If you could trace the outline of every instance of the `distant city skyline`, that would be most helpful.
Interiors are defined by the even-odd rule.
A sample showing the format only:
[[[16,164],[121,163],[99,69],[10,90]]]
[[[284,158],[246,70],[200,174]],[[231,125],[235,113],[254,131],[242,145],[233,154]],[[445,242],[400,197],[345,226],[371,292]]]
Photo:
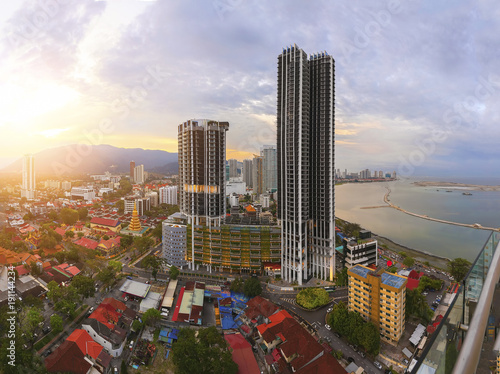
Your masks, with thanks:
[[[5,37],[0,41],[0,126],[4,139],[0,148],[0,168],[27,154],[75,143],[109,144],[117,147],[155,149],[177,152],[177,125],[189,118],[224,118],[233,125],[227,140],[227,158],[250,159],[266,144],[273,144],[276,139],[276,51],[295,42],[307,51],[327,50],[335,59],[338,93],[336,100],[336,160],[350,170],[372,169],[395,170],[401,175],[485,175],[494,170],[500,157],[496,143],[500,130],[496,123],[500,108],[495,105],[500,94],[500,73],[495,57],[500,41],[495,36],[500,26],[496,20],[498,5],[490,1],[437,4],[431,1],[374,3],[367,1],[352,3],[321,3],[313,8],[308,2],[222,2],[224,6],[215,6],[213,2],[177,3],[154,1],[92,1],[75,4],[54,0],[48,8],[40,1],[3,3],[0,20]],[[186,20],[198,27],[185,28]]]

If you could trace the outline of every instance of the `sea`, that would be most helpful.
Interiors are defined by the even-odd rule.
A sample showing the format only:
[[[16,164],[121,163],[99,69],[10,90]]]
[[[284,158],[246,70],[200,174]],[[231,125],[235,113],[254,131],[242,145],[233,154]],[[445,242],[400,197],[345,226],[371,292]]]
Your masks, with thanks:
[[[348,183],[335,186],[335,217],[359,224],[363,228],[407,247],[424,252],[451,259],[459,257],[474,261],[492,231],[487,231],[435,222],[409,215],[392,208],[384,207],[384,197],[388,188],[391,190],[389,198],[392,203],[408,211],[444,220],[469,224],[478,223],[485,227],[500,228],[500,191],[484,191],[459,188],[420,186],[414,185],[417,181],[450,182],[478,185],[500,186],[500,178],[486,178],[458,177],[453,178],[413,177],[394,181],[366,183]],[[462,195],[468,191],[473,195]]]

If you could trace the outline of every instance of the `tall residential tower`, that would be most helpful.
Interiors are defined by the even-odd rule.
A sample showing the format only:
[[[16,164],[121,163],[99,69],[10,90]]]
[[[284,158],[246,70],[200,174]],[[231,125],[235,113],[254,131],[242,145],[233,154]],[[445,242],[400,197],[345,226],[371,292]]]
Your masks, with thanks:
[[[226,207],[225,198],[225,171],[226,149],[226,132],[229,127],[229,123],[203,119],[201,120],[190,120],[179,125],[178,130],[179,192],[180,212],[187,216],[187,220],[194,231],[195,226],[219,227],[224,220]],[[195,264],[194,257],[194,240],[191,248],[187,248],[192,252],[190,268],[194,270]]]
[[[24,155],[23,159],[22,182],[21,197],[25,197],[28,200],[34,200],[35,198],[36,183],[35,170],[35,162],[33,154]]]
[[[334,187],[334,117],[335,113],[334,72],[334,59],[325,52],[309,56],[295,45],[284,49],[278,60],[277,105],[278,201],[278,217],[281,221],[282,233],[282,276],[285,280],[297,282],[301,284],[314,276],[332,280],[335,272]]]

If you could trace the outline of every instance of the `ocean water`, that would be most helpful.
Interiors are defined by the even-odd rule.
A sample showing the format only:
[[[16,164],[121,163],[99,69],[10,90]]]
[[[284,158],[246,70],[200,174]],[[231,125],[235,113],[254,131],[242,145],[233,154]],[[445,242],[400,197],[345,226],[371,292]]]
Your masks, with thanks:
[[[385,206],[383,198],[390,187],[390,202],[408,211],[450,221],[471,224],[478,223],[486,227],[500,227],[500,191],[471,191],[471,196],[462,195],[463,189],[454,189],[450,192],[445,192],[451,188],[429,187],[414,186],[414,181],[437,181],[487,185],[500,185],[500,179],[490,178],[439,178],[422,177],[411,179],[377,183],[354,183],[335,186],[335,213],[337,217],[360,224],[364,228],[410,248],[449,258],[463,257],[473,262],[491,232],[489,231],[451,225],[421,219],[387,207],[380,208],[362,209],[366,207]]]

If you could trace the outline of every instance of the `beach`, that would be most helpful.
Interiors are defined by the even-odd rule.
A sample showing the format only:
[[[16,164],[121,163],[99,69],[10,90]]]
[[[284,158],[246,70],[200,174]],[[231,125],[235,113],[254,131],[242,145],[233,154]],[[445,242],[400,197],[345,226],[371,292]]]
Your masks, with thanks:
[[[439,188],[456,189],[467,190],[488,191],[500,191],[500,186],[481,185],[473,184],[460,183],[450,182],[428,181],[418,181],[413,183],[414,185],[422,187],[432,187]]]

